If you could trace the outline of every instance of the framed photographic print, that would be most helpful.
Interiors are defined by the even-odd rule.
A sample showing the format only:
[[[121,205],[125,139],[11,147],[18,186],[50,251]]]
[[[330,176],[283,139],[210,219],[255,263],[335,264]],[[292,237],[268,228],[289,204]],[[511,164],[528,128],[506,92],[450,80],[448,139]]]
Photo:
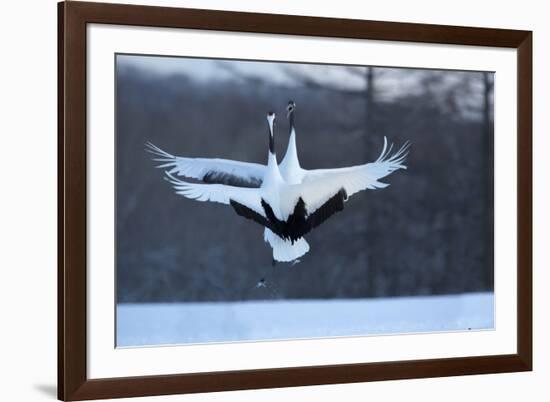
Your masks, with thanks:
[[[532,32],[524,31],[214,11],[70,1],[59,3],[59,399],[75,400],[521,371],[532,369],[532,203],[531,196]]]

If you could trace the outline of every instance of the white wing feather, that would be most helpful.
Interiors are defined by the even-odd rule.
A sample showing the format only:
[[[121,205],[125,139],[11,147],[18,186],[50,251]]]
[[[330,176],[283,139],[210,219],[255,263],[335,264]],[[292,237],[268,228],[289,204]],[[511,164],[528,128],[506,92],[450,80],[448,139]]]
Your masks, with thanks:
[[[192,158],[175,156],[161,149],[148,141],[145,148],[156,157],[152,160],[161,163],[156,167],[166,169],[169,173],[181,176],[202,180],[209,175],[216,175],[220,177],[231,177],[258,185],[261,184],[265,169],[265,165],[254,163],[215,158]]]
[[[404,162],[408,153],[409,143],[405,143],[395,154],[391,155],[392,145],[388,148],[387,140],[384,136],[384,147],[378,159],[374,162],[348,168],[308,170],[301,184],[293,185],[291,190],[286,195],[287,200],[284,204],[289,204],[301,197],[306,204],[307,211],[311,214],[342,189],[346,190],[347,198],[360,191],[368,189],[386,188],[389,184],[378,181],[382,178],[399,169],[406,169]]]
[[[248,188],[238,187],[220,184],[214,184],[192,183],[175,178],[170,172],[165,172],[166,176],[166,180],[170,182],[177,194],[193,200],[205,202],[214,202],[229,205],[231,200],[235,201],[253,210],[263,216],[265,216],[261,203],[261,198],[260,189],[254,188]]]

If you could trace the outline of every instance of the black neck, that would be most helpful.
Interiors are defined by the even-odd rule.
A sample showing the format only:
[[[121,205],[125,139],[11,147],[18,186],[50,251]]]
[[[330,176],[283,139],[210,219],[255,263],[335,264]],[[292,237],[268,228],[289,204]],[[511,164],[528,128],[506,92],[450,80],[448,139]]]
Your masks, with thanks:
[[[289,132],[291,133],[294,127],[294,111],[292,110],[289,114],[289,121],[290,125],[289,128]]]
[[[274,154],[275,152],[274,136],[272,132],[272,126],[271,126],[268,121],[269,142],[269,149],[270,153]],[[274,126],[274,121],[273,124]]]

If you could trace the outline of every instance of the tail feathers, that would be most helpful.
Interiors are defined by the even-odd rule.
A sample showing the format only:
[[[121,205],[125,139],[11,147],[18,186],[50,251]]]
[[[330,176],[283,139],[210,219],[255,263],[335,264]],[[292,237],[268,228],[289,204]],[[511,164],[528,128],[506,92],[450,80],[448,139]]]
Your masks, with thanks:
[[[293,243],[289,240],[284,240],[275,234],[270,230],[266,228],[264,232],[264,240],[269,243],[273,250],[273,260],[281,262],[291,262],[299,258],[304,255],[309,251],[310,247],[306,240],[303,237],[297,240]]]

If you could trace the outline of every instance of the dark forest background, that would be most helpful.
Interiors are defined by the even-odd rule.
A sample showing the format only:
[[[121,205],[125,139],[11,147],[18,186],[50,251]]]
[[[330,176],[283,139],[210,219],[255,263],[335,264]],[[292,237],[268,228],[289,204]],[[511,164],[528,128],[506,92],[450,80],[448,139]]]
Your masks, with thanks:
[[[305,66],[267,63],[285,79],[271,80],[262,71],[262,63],[254,63],[254,68],[243,69],[236,63],[211,60],[211,75],[197,79],[191,70],[166,73],[118,61],[116,73],[116,167],[117,301],[128,302],[220,301],[290,298],[355,298],[462,293],[493,290],[492,201],[493,73],[363,67]],[[193,157],[215,157],[265,163],[267,155],[266,112],[273,109],[278,115],[276,145],[280,160],[288,142],[288,125],[284,109],[289,98],[295,100],[298,149],[303,168],[343,167],[372,161],[380,154],[384,135],[398,146],[409,140],[412,144],[405,171],[399,171],[386,178],[389,188],[358,193],[346,204],[346,208],[306,237],[312,249],[296,264],[271,265],[271,248],[263,242],[263,228],[240,217],[229,206],[191,201],[175,194],[143,146],[148,140],[172,154]],[[255,286],[264,277],[268,287]],[[324,74],[329,69],[337,75]]]

